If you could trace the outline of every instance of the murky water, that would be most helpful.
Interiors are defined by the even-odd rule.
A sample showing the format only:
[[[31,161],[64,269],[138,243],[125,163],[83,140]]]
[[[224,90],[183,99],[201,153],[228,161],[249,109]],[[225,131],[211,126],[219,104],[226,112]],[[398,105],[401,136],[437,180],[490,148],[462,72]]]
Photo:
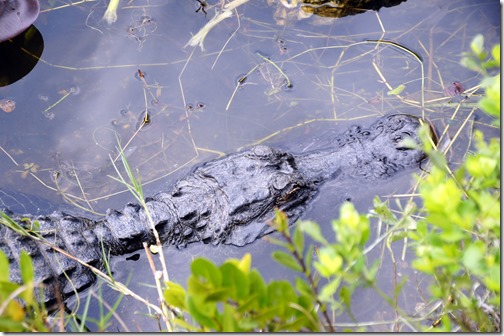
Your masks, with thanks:
[[[496,1],[407,1],[395,7],[337,19],[310,18],[297,20],[297,13],[263,1],[251,0],[211,30],[204,42],[204,48],[186,46],[191,37],[211,19],[220,5],[220,1],[208,1],[207,15],[198,10],[197,1],[135,0],[120,3],[117,22],[109,26],[101,19],[106,7],[105,1],[44,2],[36,25],[44,39],[44,51],[38,64],[24,79],[0,89],[0,101],[13,101],[16,108],[6,113],[0,110],[0,186],[45,197],[54,202],[73,202],[99,213],[133,199],[122,186],[108,176],[116,174],[112,162],[120,164],[118,146],[122,147],[132,168],[139,171],[147,194],[162,190],[196,164],[258,143],[262,143],[298,152],[317,148],[333,134],[340,133],[352,124],[369,124],[379,116],[397,112],[427,116],[444,135],[453,164],[459,163],[469,146],[469,137],[474,126],[496,133],[473,105],[477,100],[479,77],[459,64],[462,53],[468,51],[471,39],[477,34],[483,34],[488,47],[499,41],[500,24],[499,7]],[[350,197],[362,212],[370,209],[375,194],[385,198],[414,191],[409,171],[390,181],[356,186],[333,182],[325,186],[305,217],[327,224],[336,217],[342,201]],[[243,248],[192,246],[182,252],[170,247],[166,253],[172,278],[184,283],[192,257],[203,255],[218,261],[252,252],[255,266],[269,279],[294,277],[276,264],[268,257],[274,248],[262,240]],[[357,321],[390,320],[394,318],[391,308],[368,289],[354,295],[354,316]],[[138,262],[117,258],[118,279],[125,280],[132,271],[131,287],[157,300],[142,283],[154,283],[143,255]],[[131,330],[156,330],[157,323],[134,313],[145,314],[146,308],[125,298],[118,312]],[[410,276],[399,304],[411,313],[420,300],[414,274],[405,258],[400,276]],[[369,256],[370,261],[383,258],[378,283],[391,294],[394,274],[389,253],[379,246]],[[449,86],[459,82],[466,91],[461,96]],[[400,258],[402,246],[396,243],[396,258]],[[405,87],[399,94],[393,93],[400,85]],[[352,321],[343,315],[338,321]],[[378,39],[394,42],[377,44]],[[134,274],[146,274],[141,280]]]

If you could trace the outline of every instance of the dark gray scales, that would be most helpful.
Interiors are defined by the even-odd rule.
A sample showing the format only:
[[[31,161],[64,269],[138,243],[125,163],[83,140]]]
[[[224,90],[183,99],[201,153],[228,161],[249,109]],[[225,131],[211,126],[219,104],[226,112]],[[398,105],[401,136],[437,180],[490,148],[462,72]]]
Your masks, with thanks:
[[[195,242],[244,246],[273,231],[267,222],[274,217],[274,209],[283,210],[287,215],[290,223],[294,223],[304,212],[309,202],[317,193],[320,185],[328,180],[355,178],[370,180],[388,178],[405,169],[417,167],[425,156],[420,150],[409,148],[403,142],[408,137],[419,143],[418,130],[421,123],[419,118],[408,115],[391,115],[380,118],[368,128],[353,127],[333,140],[331,146],[306,153],[292,154],[266,146],[258,146],[208,162],[194,169],[192,173],[174,183],[170,192],[161,192],[146,199],[147,208],[163,243],[172,244],[180,248]],[[149,226],[145,209],[134,203],[129,203],[121,210],[108,210],[106,217],[98,221],[58,211],[45,215],[17,215],[8,211],[14,220],[22,224],[21,217],[27,217],[40,223],[40,231],[46,239],[69,253],[98,268],[102,267],[101,245],[114,256],[142,249],[142,242],[154,243],[153,233]],[[44,301],[54,303],[58,294],[63,300],[74,293],[72,285],[80,290],[91,285],[95,279],[94,274],[78,263],[27,237],[22,237],[6,227],[0,227],[0,247],[11,261],[11,280],[20,281],[17,262],[22,249],[27,250],[36,263],[36,280],[45,284]],[[65,273],[73,283],[69,283]]]

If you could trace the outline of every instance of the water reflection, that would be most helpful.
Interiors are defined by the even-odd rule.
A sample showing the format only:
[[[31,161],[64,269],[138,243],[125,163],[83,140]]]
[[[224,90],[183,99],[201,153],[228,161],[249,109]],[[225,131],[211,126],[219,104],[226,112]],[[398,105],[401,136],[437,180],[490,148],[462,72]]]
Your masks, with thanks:
[[[9,85],[19,80],[27,75],[35,66],[44,49],[44,41],[40,32],[35,26],[31,25],[26,31],[6,41],[0,42],[0,87]]]
[[[381,115],[400,112],[427,116],[440,131],[452,164],[458,163],[469,148],[473,124],[494,132],[474,108],[479,90],[477,75],[459,65],[460,57],[475,34],[482,33],[489,46],[499,41],[500,21],[498,7],[493,1],[432,1],[428,2],[408,1],[398,6],[337,19],[314,17],[279,21],[276,10],[265,1],[250,1],[213,29],[205,39],[205,49],[184,47],[190,38],[211,19],[219,3],[209,1],[205,16],[193,1],[141,0],[132,3],[124,2],[119,6],[118,20],[110,26],[100,19],[106,5],[94,1],[70,3],[56,9],[45,3],[37,25],[45,39],[45,51],[41,60],[27,76],[11,85],[0,88],[0,99],[16,101],[15,111],[0,114],[0,156],[0,185],[58,201],[72,201],[99,212],[132,200],[123,187],[107,176],[116,174],[112,163],[120,163],[119,152],[121,147],[133,170],[139,172],[148,194],[158,191],[197,163],[259,143],[299,152],[329,145],[334,136],[356,123],[364,127]],[[350,197],[361,211],[369,211],[375,193],[392,200],[401,200],[415,190],[408,173],[393,180],[371,186],[340,183],[326,186],[312,207],[304,216],[327,224],[338,215],[339,204]],[[242,249],[194,246],[184,251],[169,249],[170,271],[175,279],[184,282],[193,256],[202,254],[221,260],[251,251],[254,256],[254,265],[266,273],[268,279],[294,277],[272,262],[269,256],[274,247],[261,241]],[[358,320],[371,320],[376,311],[384,318],[391,315],[390,307],[366,292],[356,295]],[[377,280],[391,290],[392,262],[376,251],[368,258],[384,260]],[[415,296],[417,283],[410,281],[400,304],[413,310],[419,299]],[[135,274],[150,274],[141,260],[131,266]],[[126,300],[121,306],[124,316],[131,315],[131,320],[139,321]],[[458,85],[447,93],[444,89],[457,82],[464,88],[462,96],[450,97],[450,93],[460,91]],[[401,276],[417,276],[411,268],[405,268]],[[142,322],[142,330],[149,330],[149,320]],[[398,45],[374,42],[370,40],[392,41]],[[151,282],[148,276],[136,282]],[[289,82],[293,88],[284,90]]]

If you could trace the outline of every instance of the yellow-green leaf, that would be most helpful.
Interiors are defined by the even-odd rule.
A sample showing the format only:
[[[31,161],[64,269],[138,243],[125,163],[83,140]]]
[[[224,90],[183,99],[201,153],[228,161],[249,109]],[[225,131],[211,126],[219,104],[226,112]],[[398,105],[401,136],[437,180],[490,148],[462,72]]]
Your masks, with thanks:
[[[21,276],[23,282],[27,287],[25,291],[24,291],[22,295],[27,304],[30,305],[34,302],[34,290],[33,286],[34,276],[34,271],[31,257],[29,255],[26,251],[22,250],[20,257],[20,263],[19,261],[20,266]]]
[[[403,92],[406,87],[405,85],[401,84],[400,85],[393,89],[387,92],[387,95],[398,95]]]

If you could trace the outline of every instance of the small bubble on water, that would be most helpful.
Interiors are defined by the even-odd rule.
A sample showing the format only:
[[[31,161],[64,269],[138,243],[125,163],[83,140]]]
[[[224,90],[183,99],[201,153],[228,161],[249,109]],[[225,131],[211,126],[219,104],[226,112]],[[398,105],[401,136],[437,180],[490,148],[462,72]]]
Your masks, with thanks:
[[[79,94],[81,90],[80,91],[80,87],[76,86],[74,86],[70,88],[70,93],[74,95],[78,95]]]
[[[53,120],[55,116],[56,115],[52,112],[48,111],[47,112],[43,112],[44,116],[49,120]]]
[[[186,110],[190,112],[194,110],[194,105],[192,103],[188,103],[185,107]]]
[[[151,22],[152,20],[152,18],[151,17],[147,15],[144,15],[140,17],[140,20],[142,24],[147,24]]]
[[[198,102],[196,105],[196,109],[199,110],[204,110],[206,107],[205,103],[201,102]]]
[[[285,91],[292,91],[293,87],[294,87],[292,83],[293,82],[289,82],[285,81],[284,85],[282,85],[282,90]]]

